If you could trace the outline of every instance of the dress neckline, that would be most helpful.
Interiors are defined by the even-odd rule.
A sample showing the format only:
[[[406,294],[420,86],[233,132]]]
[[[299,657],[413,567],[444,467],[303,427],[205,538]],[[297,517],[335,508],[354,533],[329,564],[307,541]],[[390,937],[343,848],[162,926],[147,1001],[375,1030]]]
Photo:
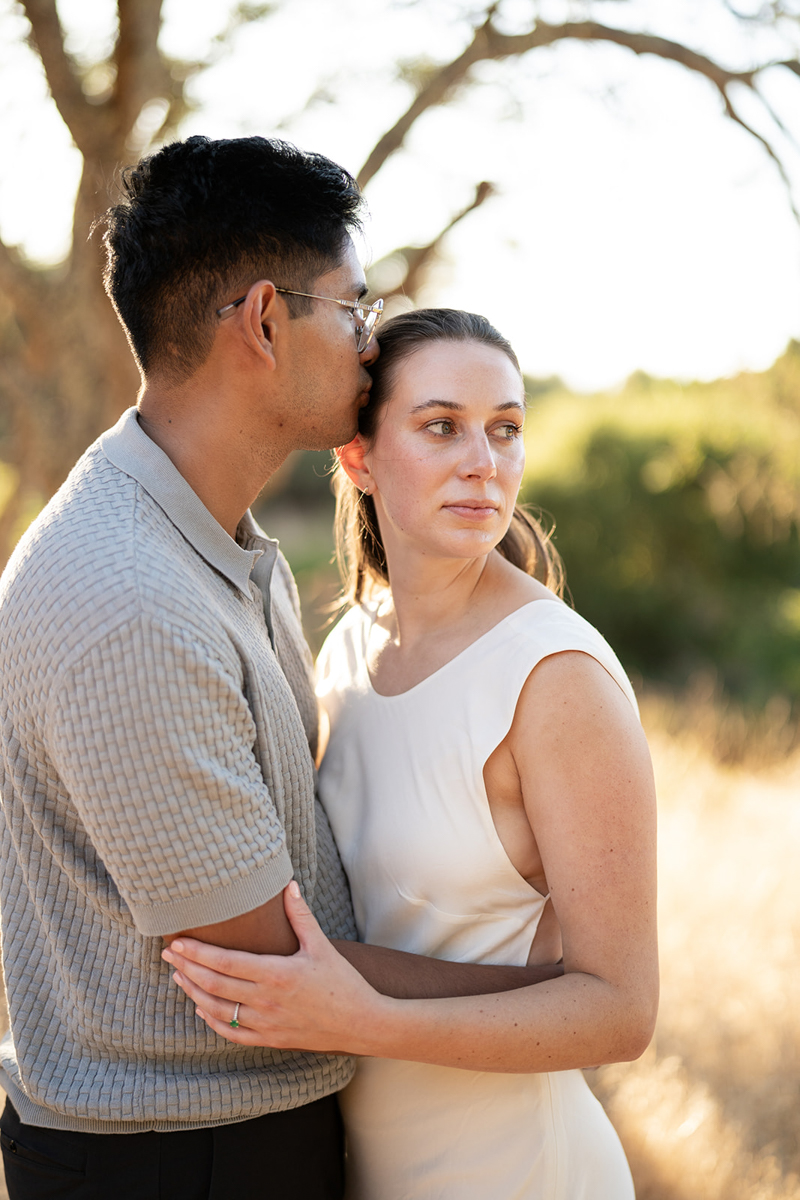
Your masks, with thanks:
[[[363,670],[370,692],[381,701],[399,700],[411,695],[439,676],[472,652],[475,647],[483,643],[520,613],[539,603],[555,603],[564,607],[564,601],[554,595],[551,597],[540,597],[520,606],[499,620],[496,624],[465,647],[440,667],[409,688],[401,692],[388,695],[379,692],[375,687],[368,666],[367,651],[369,636],[375,624],[379,605],[376,604],[372,610],[362,603],[361,607],[370,620],[364,627],[362,649]]]

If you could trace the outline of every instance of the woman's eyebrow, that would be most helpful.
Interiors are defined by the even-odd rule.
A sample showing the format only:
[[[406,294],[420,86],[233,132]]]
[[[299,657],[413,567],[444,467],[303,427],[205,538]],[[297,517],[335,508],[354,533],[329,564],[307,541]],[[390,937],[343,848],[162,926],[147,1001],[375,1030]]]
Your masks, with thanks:
[[[431,398],[414,406],[411,410],[412,414],[432,408],[445,408],[451,411],[464,411],[465,406],[459,402],[455,401],[435,398]]]
[[[466,406],[458,401],[433,398],[416,405],[410,410],[412,414],[434,408],[442,408],[452,411],[460,412],[465,411]],[[525,405],[520,401],[505,401],[498,403],[495,407],[495,411],[500,412],[511,410],[516,410],[525,413]]]

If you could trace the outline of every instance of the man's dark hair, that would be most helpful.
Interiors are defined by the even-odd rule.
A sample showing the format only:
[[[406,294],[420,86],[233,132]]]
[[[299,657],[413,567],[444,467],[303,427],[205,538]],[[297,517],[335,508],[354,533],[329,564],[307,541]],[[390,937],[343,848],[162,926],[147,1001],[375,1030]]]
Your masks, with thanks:
[[[209,354],[218,322],[216,310],[263,278],[299,291],[312,291],[314,280],[340,263],[347,235],[360,227],[361,194],[353,177],[324,156],[305,152],[285,142],[258,137],[217,140],[196,136],[167,146],[122,173],[123,200],[107,212],[104,240],[108,256],[103,280],[143,374],[156,369],[175,381],[191,376]],[[291,317],[307,313],[311,301],[288,296]]]

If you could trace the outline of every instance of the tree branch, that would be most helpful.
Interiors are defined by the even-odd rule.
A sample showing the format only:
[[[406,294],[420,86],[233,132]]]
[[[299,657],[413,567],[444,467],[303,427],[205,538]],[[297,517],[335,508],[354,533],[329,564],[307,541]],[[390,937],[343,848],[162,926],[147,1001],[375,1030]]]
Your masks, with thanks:
[[[763,13],[761,12],[750,14],[739,11],[730,0],[723,0],[723,5],[734,17],[743,22],[760,23],[763,19]]]
[[[409,131],[418,118],[427,110],[440,104],[463,81],[472,65],[477,62],[490,57],[487,36],[491,14],[486,23],[476,30],[472,43],[454,60],[440,69],[418,93],[408,110],[377,142],[357,176],[359,186],[364,188],[392,154],[401,148]]]
[[[477,63],[521,56],[529,51],[566,40],[597,41],[618,45],[638,55],[649,54],[677,64],[708,79],[722,96],[726,114],[758,139],[779,166],[780,158],[765,138],[757,134],[735,114],[726,90],[735,82],[744,85],[761,98],[754,85],[755,76],[769,67],[782,66],[800,75],[800,64],[793,61],[768,63],[748,71],[730,71],[711,59],[680,43],[653,35],[615,28],[590,21],[552,25],[538,20],[530,30],[521,34],[505,35],[493,26],[491,9],[487,18],[475,31],[473,39],[460,56],[442,67],[421,89],[407,110],[375,146],[358,175],[359,184],[364,188],[392,154],[400,149],[415,121],[428,109],[444,102],[453,91],[464,82],[471,68]],[[788,183],[785,170],[781,167],[782,178]]]
[[[120,144],[124,143],[134,126],[146,102],[156,98],[170,99],[173,83],[159,52],[158,43],[161,21],[162,0],[117,0],[119,29],[114,54],[116,77],[112,103],[115,115],[115,134]]]
[[[75,143],[84,154],[90,151],[94,139],[87,139],[87,127],[99,117],[97,108],[91,110],[81,87],[79,72],[75,64],[65,50],[63,32],[56,8],[55,0],[21,0],[25,14],[30,24],[32,41],[40,58],[53,99]]]
[[[497,191],[494,185],[485,181],[477,185],[474,198],[471,203],[453,217],[450,221],[430,243],[423,247],[416,247],[404,252],[409,265],[407,274],[401,288],[396,289],[414,298],[423,285],[430,267],[437,256],[445,236],[464,218],[479,207]]]
[[[427,274],[440,249],[443,239],[457,224],[494,194],[496,190],[493,184],[484,181],[477,185],[474,198],[471,203],[453,217],[431,242],[424,246],[408,246],[395,251],[388,258],[393,259],[400,258],[404,260],[406,265],[406,272],[401,282],[389,289],[383,289],[383,299],[387,301],[397,296],[415,299],[418,292],[423,285]],[[385,259],[380,261],[368,272],[379,270]]]
[[[13,489],[0,510],[0,561],[7,562],[13,549],[15,529],[21,517],[25,498],[25,491],[21,474],[18,473],[13,485]]]
[[[762,4],[761,8],[755,13],[748,13],[740,11],[730,0],[723,0],[724,7],[735,17],[739,20],[746,23],[767,26],[783,19],[796,22],[799,18],[800,14],[787,10],[784,4],[777,0]]]
[[[762,145],[775,164],[780,175],[785,185],[788,195],[789,204],[796,221],[800,224],[800,212],[794,202],[792,195],[792,188],[791,181],[779,156],[770,144],[767,139],[746,122],[736,110],[726,92],[723,92],[726,115],[734,122],[739,125]]]
[[[757,96],[760,102],[775,125],[780,131],[796,148],[800,148],[798,141],[794,134],[786,125],[778,113],[755,83],[753,89]]]
[[[40,313],[40,298],[35,287],[32,283],[32,272],[21,263],[17,254],[0,239],[0,289],[10,300],[16,315],[23,321],[33,322]]]

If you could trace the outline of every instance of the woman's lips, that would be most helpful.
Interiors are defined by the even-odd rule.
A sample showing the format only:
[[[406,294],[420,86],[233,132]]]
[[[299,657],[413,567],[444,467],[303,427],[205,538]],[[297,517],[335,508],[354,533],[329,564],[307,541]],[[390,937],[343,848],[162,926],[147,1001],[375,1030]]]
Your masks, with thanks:
[[[498,506],[488,501],[473,501],[467,500],[444,505],[443,509],[466,519],[480,520],[492,517],[498,512]]]

